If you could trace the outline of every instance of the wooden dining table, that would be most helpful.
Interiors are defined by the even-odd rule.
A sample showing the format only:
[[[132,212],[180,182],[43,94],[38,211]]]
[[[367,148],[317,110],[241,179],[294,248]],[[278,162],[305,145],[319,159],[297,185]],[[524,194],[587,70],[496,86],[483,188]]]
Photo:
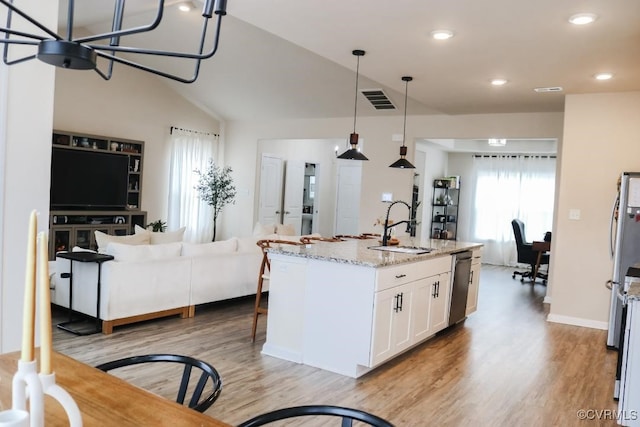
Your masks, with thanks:
[[[130,426],[170,426],[174,427],[187,426],[231,426],[226,423],[159,396],[128,383],[118,378],[59,353],[53,352],[52,363],[56,377],[56,383],[67,391],[77,403],[82,416],[83,426],[87,427]],[[5,410],[11,408],[12,390],[12,380],[16,371],[20,354],[17,352],[0,355],[0,409]],[[48,395],[45,399],[45,423],[46,427],[68,426],[69,422],[62,406]]]

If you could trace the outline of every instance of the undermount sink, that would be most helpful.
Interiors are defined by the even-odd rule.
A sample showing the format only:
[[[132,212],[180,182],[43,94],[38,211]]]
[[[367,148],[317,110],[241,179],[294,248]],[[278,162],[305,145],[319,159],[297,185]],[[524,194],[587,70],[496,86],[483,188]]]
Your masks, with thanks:
[[[424,247],[406,246],[371,246],[367,249],[386,251],[393,252],[397,252],[409,254],[424,254],[433,251],[433,249]]]

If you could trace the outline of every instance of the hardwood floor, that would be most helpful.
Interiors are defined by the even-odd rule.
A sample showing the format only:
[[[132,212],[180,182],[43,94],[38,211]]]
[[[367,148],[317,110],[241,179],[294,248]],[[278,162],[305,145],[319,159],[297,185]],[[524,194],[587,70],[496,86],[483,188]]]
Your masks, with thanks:
[[[159,352],[182,353],[206,360],[218,369],[224,380],[222,395],[206,413],[231,424],[236,424],[256,414],[282,407],[305,404],[332,404],[359,408],[376,414],[399,426],[576,426],[589,425],[614,426],[617,404],[612,398],[617,353],[606,349],[606,331],[550,323],[545,321],[546,311],[542,302],[547,288],[511,279],[511,269],[483,266],[480,288],[478,311],[462,323],[357,380],[317,369],[261,355],[260,351],[265,338],[265,316],[260,317],[256,342],[252,345],[250,337],[254,300],[197,309],[195,319],[172,318],[117,328],[111,336],[99,334],[80,338],[54,328],[54,349],[91,365],[130,355]],[[152,375],[128,379],[146,387],[166,379]],[[583,420],[578,417],[578,410],[587,410],[590,420]]]

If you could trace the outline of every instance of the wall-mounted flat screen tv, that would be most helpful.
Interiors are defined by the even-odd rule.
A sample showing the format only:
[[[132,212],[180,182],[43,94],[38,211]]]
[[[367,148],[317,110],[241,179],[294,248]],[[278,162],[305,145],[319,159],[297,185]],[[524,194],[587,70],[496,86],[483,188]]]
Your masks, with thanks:
[[[125,209],[127,204],[128,176],[129,161],[127,155],[81,150],[66,149],[54,147],[52,153],[51,173],[50,202],[51,209]]]

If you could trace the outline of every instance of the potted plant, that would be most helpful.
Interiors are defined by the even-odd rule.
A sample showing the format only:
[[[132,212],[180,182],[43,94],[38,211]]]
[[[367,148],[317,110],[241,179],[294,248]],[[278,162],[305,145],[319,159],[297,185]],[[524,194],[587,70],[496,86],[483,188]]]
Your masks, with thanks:
[[[157,220],[152,222],[148,224],[147,224],[146,228],[151,228],[153,232],[164,232],[166,229],[166,222],[165,222],[160,219]]]
[[[231,176],[232,168],[228,167],[221,168],[214,163],[213,160],[209,160],[206,171],[195,170],[199,177],[198,183],[194,188],[198,191],[200,199],[204,201],[213,208],[213,236],[212,241],[215,241],[216,235],[216,225],[218,216],[223,207],[229,204],[234,203],[236,194],[236,189]]]

